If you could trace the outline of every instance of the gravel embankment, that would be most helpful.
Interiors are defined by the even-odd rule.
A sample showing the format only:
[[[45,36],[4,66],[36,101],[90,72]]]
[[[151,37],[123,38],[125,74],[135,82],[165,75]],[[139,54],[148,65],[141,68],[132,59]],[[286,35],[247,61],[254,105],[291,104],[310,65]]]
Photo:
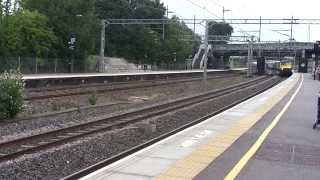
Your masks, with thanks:
[[[108,105],[105,106],[87,109],[80,109],[80,111],[75,111],[54,116],[35,118],[29,120],[12,122],[10,123],[0,123],[0,142],[7,141],[19,137],[33,135],[45,132],[49,130],[53,130],[71,126],[77,124],[95,120],[101,116],[111,116],[117,114],[123,113],[124,111],[131,110],[163,102],[177,98],[191,96],[194,94],[210,90],[222,88],[249,80],[242,76],[224,79],[209,80],[207,83],[199,82],[191,82],[172,85],[160,86],[141,89],[127,90],[100,94],[98,98],[101,103],[105,102],[116,103],[120,101],[120,104]],[[150,97],[138,102],[136,99],[132,100],[133,97]],[[66,100],[68,98],[56,98],[52,100],[58,102]],[[81,101],[81,97],[77,96],[78,97],[72,97],[72,101]],[[44,101],[34,106],[47,106]],[[85,95],[82,99],[88,99]]]
[[[159,117],[147,120],[143,123],[148,123],[154,127],[156,127],[154,132],[144,129],[139,125],[128,127],[124,129],[115,131],[102,133],[82,139],[70,144],[62,146],[57,149],[52,149],[45,151],[40,154],[28,155],[14,162],[8,162],[0,164],[0,179],[58,179],[70,174],[87,166],[93,164],[127,149],[165,133],[201,117],[206,114],[217,110],[226,105],[248,96],[266,87],[271,82],[260,84],[254,88],[250,88],[244,89],[240,92],[234,92],[233,94],[225,96],[175,112],[169,113]]]

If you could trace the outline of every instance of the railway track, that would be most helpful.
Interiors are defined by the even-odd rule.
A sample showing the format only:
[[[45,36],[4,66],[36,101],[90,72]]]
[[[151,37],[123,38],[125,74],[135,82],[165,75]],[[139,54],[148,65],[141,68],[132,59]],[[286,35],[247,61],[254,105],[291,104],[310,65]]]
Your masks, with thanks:
[[[139,151],[151,145],[160,141],[177,133],[195,125],[204,121],[230,108],[248,99],[252,98],[252,97],[261,93],[282,81],[280,79],[276,81],[275,81],[256,92],[255,93],[242,98],[222,108],[204,116],[198,119],[184,125],[180,127],[148,141],[144,143],[137,146],[131,148],[126,151],[122,152],[107,159],[101,161],[84,169],[79,170],[74,173],[62,178],[62,180],[74,180],[79,179],[86,176],[87,175],[107,166],[119,160]]]
[[[236,91],[240,91],[246,88],[258,86],[257,84],[265,83],[267,81],[274,81],[274,79],[266,76],[260,78],[221,89],[181,99],[137,110],[125,113],[115,116],[98,120],[91,122],[77,125],[36,135],[22,138],[6,142],[0,143],[0,162],[2,162],[15,159],[23,155],[39,152],[45,149],[54,147],[65,144],[86,136],[94,134],[124,127],[144,120],[153,117],[177,110],[183,108],[210,100],[219,97],[232,93]]]
[[[180,83],[184,83],[188,82],[199,81],[203,79],[201,78],[190,78],[186,79],[177,79],[167,80],[147,81],[127,83],[104,84],[99,84],[82,86],[76,86],[50,89],[45,89],[43,93],[41,90],[27,90],[27,96],[23,99],[27,101],[40,100],[54,98],[70,96],[82,95],[89,94],[93,92],[100,93],[116,91],[132,89],[144,88],[151,87],[166,85]],[[239,74],[222,74],[224,75],[219,75],[210,77],[207,79],[214,79],[231,78],[239,76]],[[96,88],[96,90],[89,89],[87,88]]]

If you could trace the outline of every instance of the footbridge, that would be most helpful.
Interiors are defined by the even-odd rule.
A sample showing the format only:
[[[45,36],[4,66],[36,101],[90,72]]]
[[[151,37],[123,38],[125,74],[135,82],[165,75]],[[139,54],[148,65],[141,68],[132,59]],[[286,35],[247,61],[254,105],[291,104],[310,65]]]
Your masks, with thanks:
[[[279,52],[287,54],[288,53],[297,52],[295,53],[300,53],[308,51],[309,52],[313,51],[314,47],[314,43],[296,42],[285,42],[279,43],[271,42],[268,42],[264,43],[253,43],[252,46],[253,51],[256,53],[260,52],[265,54],[274,53],[279,53]],[[243,44],[225,44],[213,45],[212,48],[214,54],[223,55],[243,55],[248,53],[248,49],[250,48],[250,44],[246,43],[246,44],[241,43]]]
[[[193,68],[203,68],[204,58],[209,58],[209,61],[213,61],[215,59],[225,59],[231,56],[247,56],[250,48],[253,52],[253,56],[276,57],[294,56],[300,58],[311,58],[314,51],[314,43],[304,42],[255,42],[253,43],[249,43],[227,44],[223,44],[209,45],[207,51],[205,45],[201,45],[197,53],[194,57],[193,62]]]

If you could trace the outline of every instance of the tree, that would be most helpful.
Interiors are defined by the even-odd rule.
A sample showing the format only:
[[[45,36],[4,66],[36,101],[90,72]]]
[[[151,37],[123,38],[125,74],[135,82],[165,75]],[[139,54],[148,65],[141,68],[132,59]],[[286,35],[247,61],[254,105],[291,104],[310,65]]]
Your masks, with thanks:
[[[225,36],[224,40],[220,41],[210,42],[213,44],[225,44],[228,39],[229,41],[231,34],[232,36],[233,31],[233,27],[226,23],[222,22],[216,22],[212,21],[208,23],[209,27],[209,36]]]
[[[3,4],[2,0],[0,0],[0,24],[2,19],[3,13],[3,6],[2,2]]]
[[[165,33],[166,35],[164,41],[162,38],[162,25],[110,25],[107,29],[107,50],[106,52],[108,56],[118,56],[123,57],[131,61],[151,64],[163,62],[170,63],[174,62],[175,57],[177,57],[177,61],[182,63],[189,56],[193,53],[193,50],[197,43],[194,42],[185,42],[180,34],[193,35],[193,32],[184,24],[179,22],[178,18],[174,17],[172,23],[165,25]],[[101,18],[120,18],[124,19],[128,18],[158,19],[165,19],[165,6],[158,0],[154,1],[148,0],[131,0],[130,2],[127,0],[100,0],[96,2],[97,16]]]
[[[165,8],[163,3],[159,3],[161,2],[158,0],[154,1],[146,0],[136,0],[131,3],[131,8],[133,11],[133,18],[142,19],[162,19],[166,11],[166,8]]]
[[[195,49],[199,46],[199,43],[195,42],[198,40],[200,41],[200,37],[196,36],[196,41],[187,41],[185,41],[191,39],[188,37],[184,37],[184,35],[188,35],[191,36],[195,35],[193,33],[188,27],[185,23],[179,21],[179,18],[174,16],[171,22],[168,26],[166,32],[167,36],[164,42],[162,54],[161,56],[164,57],[164,61],[170,63],[174,62],[175,58],[178,63],[184,63],[185,59],[187,58],[194,53]]]
[[[71,59],[71,55],[76,59],[75,68],[80,70],[84,69],[85,61],[88,55],[97,53],[95,48],[97,40],[98,32],[98,21],[95,15],[95,0],[63,0],[59,1],[47,0],[24,0],[22,3],[22,7],[33,11],[37,11],[44,15],[48,18],[48,26],[52,28],[53,31],[57,37],[57,42],[53,50],[50,54],[50,56],[56,56],[67,59]],[[75,50],[70,50],[68,42],[70,41],[71,37],[75,37],[76,39]],[[68,62],[64,62],[67,64]]]
[[[4,3],[4,13],[7,17],[10,13],[11,5],[11,0],[5,0]]]
[[[79,70],[84,69],[85,61],[89,54],[98,54],[100,43],[100,23],[99,19],[110,19],[115,18],[130,19],[134,18],[153,19],[166,19],[165,15],[166,9],[160,0],[62,0],[22,0],[20,5],[15,4],[21,0],[10,0],[11,8],[10,13],[2,20],[0,27],[0,56],[28,56],[57,57],[67,59],[63,65],[67,67],[70,62],[71,57],[75,58],[75,67]],[[150,64],[163,61],[172,62],[176,56],[178,61],[182,61],[192,53],[196,43],[183,41],[183,34],[193,35],[193,32],[176,18],[172,21],[175,23],[165,25],[165,38],[162,37],[163,30],[161,25],[111,25],[106,28],[106,52],[107,56],[114,56],[123,57],[133,62],[142,62]],[[76,38],[75,48],[73,51],[68,43],[71,38]],[[9,0],[0,0],[4,6]]]
[[[130,18],[132,12],[132,8],[131,8],[128,0],[96,0],[96,4],[95,5],[96,9],[96,13],[99,19],[116,18],[114,19],[120,18],[118,19],[126,18]]]
[[[3,24],[0,28],[0,37],[2,41],[0,41],[0,49],[1,47],[0,55],[5,56],[23,56],[40,57],[45,56],[53,45],[56,39],[54,34],[47,26],[47,18],[37,12],[33,12],[24,10],[16,13],[16,14],[8,16],[3,20]]]

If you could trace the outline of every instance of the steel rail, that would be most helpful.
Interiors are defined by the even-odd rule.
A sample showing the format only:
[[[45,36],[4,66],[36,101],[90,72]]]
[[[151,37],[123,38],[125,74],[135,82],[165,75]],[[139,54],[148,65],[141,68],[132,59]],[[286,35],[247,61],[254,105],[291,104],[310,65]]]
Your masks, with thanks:
[[[243,83],[242,83],[225,88],[205,93],[199,94],[194,96],[171,101],[171,102],[164,103],[141,109],[106,118],[65,128],[31,136],[21,138],[6,142],[0,143],[0,162],[12,160],[24,155],[39,152],[42,150],[65,144],[86,136],[110,130],[122,128],[149,118],[161,115],[187,107],[220,97],[251,86],[255,86],[268,80],[270,80],[270,77],[266,76]]]

